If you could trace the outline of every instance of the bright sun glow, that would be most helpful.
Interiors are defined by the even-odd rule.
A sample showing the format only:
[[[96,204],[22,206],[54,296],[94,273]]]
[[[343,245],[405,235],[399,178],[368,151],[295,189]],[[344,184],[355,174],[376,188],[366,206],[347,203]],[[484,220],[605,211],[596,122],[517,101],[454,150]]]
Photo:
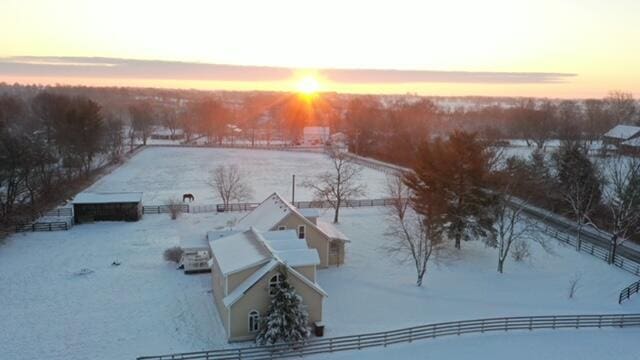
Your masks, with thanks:
[[[310,76],[306,76],[300,80],[297,86],[298,91],[305,94],[312,94],[318,91],[319,86],[318,82],[314,77]]]

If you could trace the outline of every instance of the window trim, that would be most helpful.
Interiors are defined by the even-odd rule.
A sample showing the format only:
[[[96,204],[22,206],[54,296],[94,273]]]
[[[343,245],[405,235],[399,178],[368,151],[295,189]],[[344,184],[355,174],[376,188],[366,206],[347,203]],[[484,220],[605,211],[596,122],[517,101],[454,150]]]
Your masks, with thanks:
[[[248,329],[249,333],[255,333],[259,331],[260,325],[260,312],[254,309],[253,309],[249,311],[248,316]],[[251,326],[254,325],[253,327]]]
[[[282,274],[278,274],[280,273],[273,275],[269,280],[269,288],[268,286],[269,295],[271,295],[273,294],[273,290],[283,282],[283,278]]]

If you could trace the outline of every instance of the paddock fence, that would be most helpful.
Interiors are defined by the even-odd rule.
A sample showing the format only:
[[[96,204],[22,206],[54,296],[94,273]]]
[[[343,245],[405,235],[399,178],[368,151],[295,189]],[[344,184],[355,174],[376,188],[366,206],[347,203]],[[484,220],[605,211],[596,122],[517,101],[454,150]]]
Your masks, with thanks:
[[[640,290],[640,281],[637,281],[621,291],[619,297],[619,304],[620,304],[624,301],[629,299],[633,294],[637,294]]]
[[[53,209],[43,214],[43,216],[50,217],[72,217],[73,215],[73,208],[71,207],[59,207],[54,209]]]
[[[324,354],[341,351],[358,350],[373,347],[384,347],[399,343],[410,343],[417,340],[430,339],[446,336],[502,331],[532,330],[555,329],[607,328],[614,327],[620,328],[640,326],[640,314],[607,314],[603,315],[564,315],[505,317],[437,323],[389,331],[311,340],[296,343],[223,349],[152,356],[141,356],[136,360],[193,360],[197,359],[218,360],[237,360],[246,359],[261,360],[281,358],[299,357],[316,354]]]
[[[17,225],[14,232],[31,232],[54,231],[65,231],[70,229],[72,227],[68,222],[61,221],[57,222],[36,222],[29,224],[21,225]]]
[[[181,204],[181,212],[188,213],[226,212],[250,211],[256,208],[261,203],[250,202],[245,203],[232,203],[225,206],[224,204],[201,204],[196,205],[188,204]],[[379,198],[377,199],[362,199],[346,200],[342,205],[343,208],[373,207],[392,205],[394,200],[386,198]],[[327,201],[299,201],[291,203],[298,209],[319,208],[332,208],[332,204]],[[169,213],[170,205],[145,205],[143,208],[143,214],[156,214]]]

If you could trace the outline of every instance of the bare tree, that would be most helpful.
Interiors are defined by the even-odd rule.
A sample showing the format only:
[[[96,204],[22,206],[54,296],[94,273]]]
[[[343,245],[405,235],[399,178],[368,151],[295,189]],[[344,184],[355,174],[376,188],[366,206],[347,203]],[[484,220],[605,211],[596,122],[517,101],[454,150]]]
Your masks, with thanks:
[[[629,158],[621,156],[606,159],[606,164],[608,176],[608,183],[604,188],[603,194],[605,199],[605,205],[610,210],[611,230],[616,238],[616,245],[626,240],[628,236],[640,231],[640,159],[636,158]]]
[[[494,220],[491,235],[485,238],[486,244],[490,246],[498,249],[498,263],[497,272],[503,273],[505,261],[513,244],[519,241],[523,241],[530,235],[536,224],[531,218],[525,216],[523,213],[526,203],[522,201],[516,201],[509,195],[509,188],[498,196],[498,198],[492,210]]]
[[[153,130],[154,110],[148,102],[141,102],[143,103],[132,104],[128,109],[131,117],[131,121],[132,131],[134,131],[135,136],[141,139],[144,145],[146,145],[147,141],[151,134]]]
[[[581,273],[577,273],[569,280],[568,297],[569,299],[573,299],[576,295],[577,291],[580,287]]]
[[[442,238],[443,228],[437,220],[438,216],[434,214],[430,217],[415,212],[410,206],[411,191],[404,183],[401,177],[395,176],[387,179],[387,195],[391,200],[392,204],[388,207],[387,224],[387,230],[386,235],[392,240],[384,248],[389,254],[400,257],[402,262],[411,262],[415,267],[417,276],[416,281],[416,286],[422,286],[423,280],[427,270],[428,261],[437,249],[443,244]]]
[[[328,202],[334,210],[334,223],[338,223],[340,207],[347,201],[365,194],[365,184],[358,182],[361,170],[351,159],[346,153],[335,149],[330,149],[328,154],[332,162],[333,170],[321,174],[313,181],[305,181],[302,185],[313,190],[315,199]]]
[[[172,197],[174,198],[169,198],[165,203],[168,208],[171,220],[175,220],[182,214],[183,210],[183,204],[178,198]]]
[[[223,202],[225,208],[226,210],[232,201],[241,201],[249,199],[252,195],[252,190],[245,181],[244,175],[237,165],[220,165],[211,172],[210,178],[208,183],[216,192]]]

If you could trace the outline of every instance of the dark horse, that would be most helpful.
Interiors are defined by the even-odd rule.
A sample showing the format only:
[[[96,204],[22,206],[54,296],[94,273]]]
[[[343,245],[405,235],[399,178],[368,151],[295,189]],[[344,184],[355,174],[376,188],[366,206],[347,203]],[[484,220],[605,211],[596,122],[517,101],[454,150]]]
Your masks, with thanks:
[[[195,199],[194,195],[190,193],[186,193],[188,194],[183,194],[183,200],[181,201],[185,202],[186,199],[189,199],[190,202],[194,201]]]

